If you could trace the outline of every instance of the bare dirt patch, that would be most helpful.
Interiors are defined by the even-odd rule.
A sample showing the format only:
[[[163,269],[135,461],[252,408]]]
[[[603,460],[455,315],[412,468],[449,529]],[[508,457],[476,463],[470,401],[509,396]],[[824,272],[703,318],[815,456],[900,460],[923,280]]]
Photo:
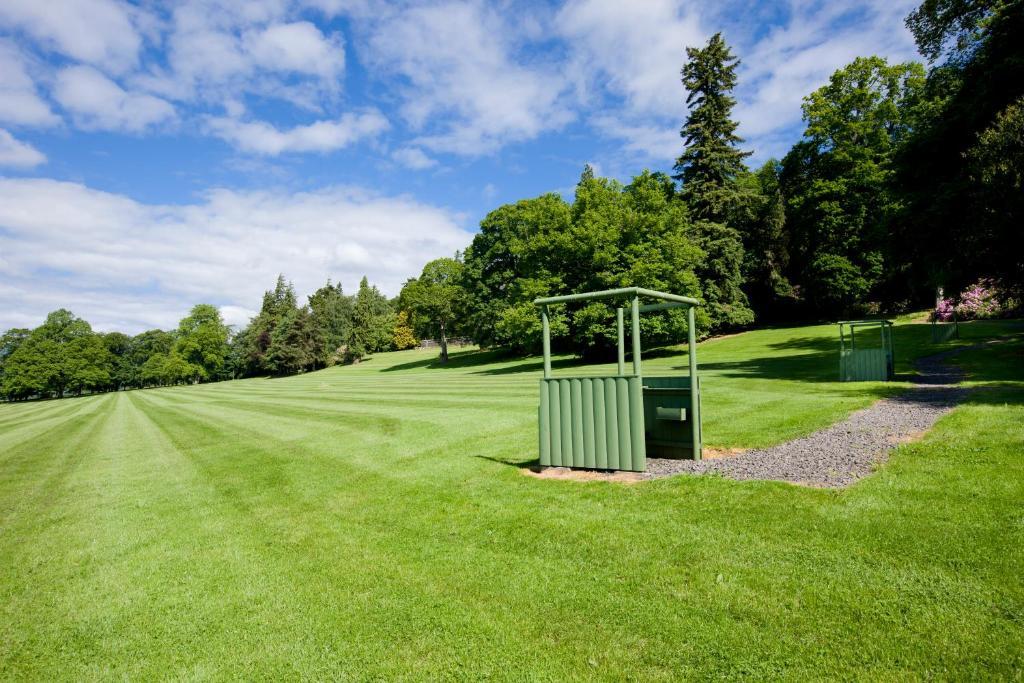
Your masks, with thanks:
[[[637,472],[582,470],[563,467],[537,467],[523,468],[524,475],[542,479],[553,479],[579,481],[608,481],[620,483],[636,483],[643,480],[642,474]]]
[[[739,448],[714,448],[705,446],[702,450],[702,455],[703,459],[715,459],[730,458],[738,456],[746,452],[749,449]]]

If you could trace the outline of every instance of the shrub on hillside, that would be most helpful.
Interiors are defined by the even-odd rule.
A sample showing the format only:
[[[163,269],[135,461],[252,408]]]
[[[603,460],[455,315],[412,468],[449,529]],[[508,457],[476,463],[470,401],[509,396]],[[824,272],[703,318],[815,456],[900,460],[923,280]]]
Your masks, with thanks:
[[[1015,307],[1012,302],[1005,300],[990,280],[981,280],[966,289],[955,299],[941,299],[932,315],[933,319],[940,321],[951,321],[955,318],[959,320],[975,320],[997,318],[1002,316]]]

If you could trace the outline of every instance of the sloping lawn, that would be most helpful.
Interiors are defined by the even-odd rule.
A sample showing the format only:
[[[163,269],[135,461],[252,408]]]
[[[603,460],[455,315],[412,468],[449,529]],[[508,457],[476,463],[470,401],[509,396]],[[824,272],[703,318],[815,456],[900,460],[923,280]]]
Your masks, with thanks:
[[[740,483],[713,477],[680,477],[632,485],[541,480],[523,476],[519,466],[535,460],[538,359],[508,360],[483,352],[461,352],[443,369],[427,351],[381,354],[356,367],[335,368],[294,378],[250,380],[0,407],[0,677],[78,680],[92,678],[278,679],[282,678],[563,680],[568,678],[653,679],[724,677],[942,678],[1021,677],[1024,660],[1024,332],[1014,323],[970,323],[959,342],[932,346],[927,325],[903,324],[897,328],[898,375],[907,381],[915,356],[1000,336],[1007,340],[957,357],[979,390],[921,441],[903,446],[882,470],[845,491],[829,491],[765,482]],[[822,427],[900,387],[901,383],[838,384],[838,339],[834,325],[756,331],[700,344],[706,440],[713,447],[766,446]],[[686,369],[685,354],[666,349],[645,359],[645,374]],[[555,372],[574,363],[562,357]]]

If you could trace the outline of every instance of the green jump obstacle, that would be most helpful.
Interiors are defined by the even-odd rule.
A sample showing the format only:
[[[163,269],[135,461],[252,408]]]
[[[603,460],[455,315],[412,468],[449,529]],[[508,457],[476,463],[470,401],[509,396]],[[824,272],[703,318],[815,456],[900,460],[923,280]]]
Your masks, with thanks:
[[[893,323],[887,320],[859,320],[838,322],[840,334],[840,381],[890,381],[894,375],[894,356],[892,331]],[[876,328],[880,345],[875,346],[869,335],[865,341],[865,336],[871,328]],[[860,330],[861,345],[858,349],[855,335],[856,330]],[[849,328],[848,340],[845,332],[845,328]],[[870,346],[863,344],[866,340]]]
[[[702,453],[700,385],[697,369],[694,315],[695,299],[634,287],[536,299],[542,317],[544,370],[540,385],[539,425],[540,465],[609,470],[646,471],[646,456],[701,459]],[[631,310],[632,372],[627,375],[625,361],[624,308],[617,307],[618,349],[618,373],[612,376],[553,378],[551,370],[549,306],[598,299],[628,300]],[[640,313],[680,308],[687,308],[689,376],[642,377],[641,367]],[[640,298],[654,299],[662,302],[640,306]]]
[[[933,319],[931,323],[931,341],[934,343],[941,343],[955,339],[960,339],[959,335],[958,322],[955,316],[952,321],[942,322]]]

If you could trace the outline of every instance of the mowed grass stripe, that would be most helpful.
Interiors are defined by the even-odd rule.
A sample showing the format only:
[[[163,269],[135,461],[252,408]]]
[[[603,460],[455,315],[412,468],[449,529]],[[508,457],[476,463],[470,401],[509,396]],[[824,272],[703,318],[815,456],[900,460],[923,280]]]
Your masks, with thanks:
[[[37,513],[41,510],[48,510],[61,505],[66,495],[65,485],[76,469],[89,454],[88,442],[110,417],[109,405],[113,402],[113,396],[93,397],[71,416],[60,421],[61,429],[41,428],[26,438],[16,439],[9,449],[4,441],[5,452],[0,462],[0,486],[9,491],[17,491],[17,496],[4,496],[0,501],[0,528],[6,529],[18,523],[34,524],[38,522]]]
[[[46,410],[0,427],[0,460],[2,460],[4,452],[14,449],[19,445],[51,430],[60,430],[64,422],[72,420],[78,416],[97,412],[102,396],[90,396],[58,402],[47,402]]]

